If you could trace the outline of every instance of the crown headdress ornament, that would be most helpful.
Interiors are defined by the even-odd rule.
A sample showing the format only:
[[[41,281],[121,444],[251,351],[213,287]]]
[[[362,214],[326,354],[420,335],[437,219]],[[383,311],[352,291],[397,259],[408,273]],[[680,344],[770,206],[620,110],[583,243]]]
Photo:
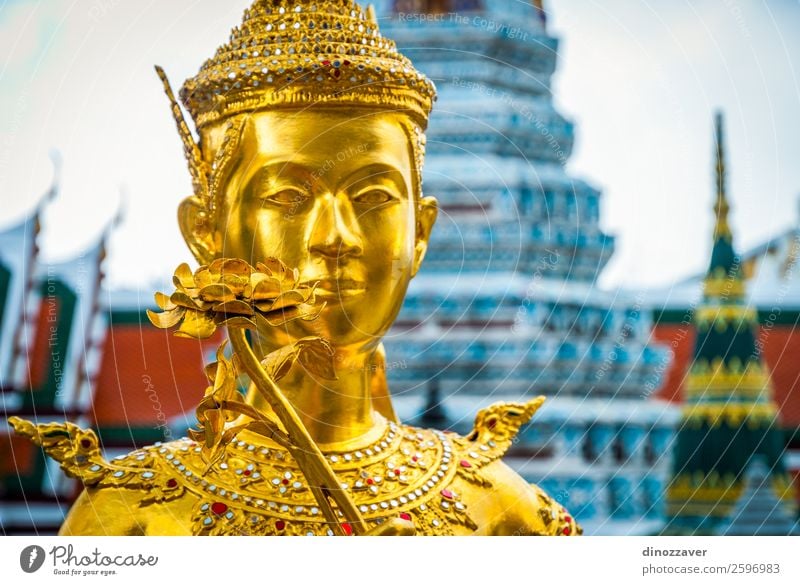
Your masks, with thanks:
[[[408,59],[399,53],[394,42],[382,36],[372,6],[365,10],[352,0],[258,0],[244,13],[243,23],[232,31],[228,43],[219,48],[213,58],[206,61],[197,75],[187,80],[179,93],[182,102],[199,128],[257,110],[285,107],[303,108],[328,104],[378,108],[405,112],[415,124],[422,156],[427,119],[436,96],[435,86],[426,76],[416,70]],[[207,202],[211,212],[214,205],[213,187],[216,173],[205,163],[184,119],[163,71],[157,68],[168,95],[189,162],[196,195]],[[222,158],[235,146],[239,129],[231,127],[217,157]],[[219,159],[212,167],[218,172],[224,161]]]

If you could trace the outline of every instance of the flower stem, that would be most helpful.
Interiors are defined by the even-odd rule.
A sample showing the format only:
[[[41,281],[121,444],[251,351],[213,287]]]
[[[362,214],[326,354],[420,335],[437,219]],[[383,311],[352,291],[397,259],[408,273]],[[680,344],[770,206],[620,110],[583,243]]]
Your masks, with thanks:
[[[267,375],[246,339],[245,330],[237,326],[228,326],[228,333],[233,349],[239,357],[241,365],[259,391],[268,402],[280,420],[295,446],[291,453],[308,482],[312,492],[327,520],[340,534],[346,534],[341,524],[343,520],[349,523],[355,534],[366,534],[368,528],[356,506],[346,492],[342,490],[337,477],[303,424],[296,412],[274,381]],[[344,517],[340,518],[333,506],[334,503]]]

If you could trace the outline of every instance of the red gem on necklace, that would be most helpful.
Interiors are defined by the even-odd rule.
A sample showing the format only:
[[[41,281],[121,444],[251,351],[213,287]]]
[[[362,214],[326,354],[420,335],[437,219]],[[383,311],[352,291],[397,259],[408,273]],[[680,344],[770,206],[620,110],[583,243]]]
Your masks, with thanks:
[[[368,478],[367,477],[366,482],[368,485],[373,485],[375,483],[373,478]]]
[[[275,526],[277,530],[282,531],[285,529],[286,525],[285,521],[281,520],[277,520],[275,523]]]
[[[443,489],[440,493],[444,497],[448,499],[454,499],[455,496],[454,496],[453,492],[447,489]]]
[[[177,487],[178,483],[176,479],[172,478],[167,481],[166,486],[169,488],[173,488]]]
[[[465,460],[461,459],[463,460],[460,460],[460,466],[464,468],[471,468],[472,466],[472,465],[469,461]]]
[[[246,469],[243,471],[243,475],[248,476],[250,476],[252,472],[248,469]]]
[[[395,469],[394,471],[394,475],[397,476],[401,475],[401,473],[400,469]]]
[[[283,485],[287,485],[289,484],[289,480],[284,478],[284,480],[283,478],[281,482]]]
[[[412,521],[412,518],[410,514],[405,512],[401,513],[400,513],[399,517],[404,520],[408,521]]]
[[[228,511],[228,506],[221,502],[214,502],[211,506],[211,511],[218,516],[223,514]]]
[[[348,523],[342,523],[341,526],[345,534],[345,535],[349,536],[352,535],[353,531],[352,526]]]

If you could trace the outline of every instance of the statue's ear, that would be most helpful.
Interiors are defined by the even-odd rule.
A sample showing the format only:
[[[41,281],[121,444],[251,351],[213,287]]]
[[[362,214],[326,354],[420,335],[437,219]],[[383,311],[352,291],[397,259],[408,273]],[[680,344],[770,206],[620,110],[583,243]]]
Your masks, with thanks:
[[[438,214],[438,201],[433,197],[428,196],[421,199],[418,206],[416,222],[416,238],[414,263],[412,271],[412,276],[416,275],[421,265],[427,251],[430,234]]]
[[[199,198],[191,196],[182,201],[178,209],[178,220],[181,232],[186,243],[197,261],[202,265],[211,263],[217,255],[217,248],[212,220],[204,204]]]

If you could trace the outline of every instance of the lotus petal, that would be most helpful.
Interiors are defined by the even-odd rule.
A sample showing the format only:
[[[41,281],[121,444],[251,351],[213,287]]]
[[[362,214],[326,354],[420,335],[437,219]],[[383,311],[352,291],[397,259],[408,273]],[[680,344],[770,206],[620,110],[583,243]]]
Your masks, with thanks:
[[[197,311],[190,310],[187,311],[179,329],[175,333],[176,336],[193,338],[198,339],[205,339],[211,336],[216,330],[216,326],[212,318],[205,313]]]
[[[223,313],[231,315],[243,315],[250,316],[254,314],[254,310],[250,303],[240,300],[229,300],[231,301],[224,302],[214,305],[213,310],[218,313]]]
[[[236,258],[232,258],[230,259],[225,259],[222,266],[222,272],[225,274],[237,275],[249,278],[253,271],[253,267],[244,260]]]
[[[263,278],[259,279],[253,286],[252,296],[253,300],[275,300],[282,292],[281,282],[276,278],[264,275]],[[251,278],[251,284],[253,281]]]
[[[181,263],[176,270],[173,277],[173,282],[176,287],[192,288],[195,287],[195,281],[191,269],[187,263]]]
[[[296,290],[289,290],[282,293],[276,298],[269,311],[272,311],[294,306],[305,302],[306,299],[302,293]]]
[[[233,293],[238,296],[242,295],[246,286],[249,284],[249,275],[245,277],[240,275],[224,273],[220,276],[221,282],[228,286]]]
[[[197,300],[194,299],[187,294],[183,292],[179,291],[174,291],[170,297],[171,302],[179,306],[184,307],[190,309],[200,310],[201,308]]]
[[[157,291],[154,296],[155,296],[155,301],[158,307],[164,311],[168,311],[178,307],[170,300],[169,296]]]
[[[219,258],[214,260],[208,265],[208,269],[209,273],[213,276],[216,282],[218,276],[221,274],[223,265],[225,259]]]
[[[194,275],[195,284],[198,288],[202,288],[209,285],[217,282],[217,278],[213,275],[212,275],[207,266],[203,265],[197,270]]]
[[[186,309],[182,307],[175,307],[177,308],[161,313],[157,313],[148,309],[146,312],[151,323],[157,327],[163,329],[167,329],[176,325],[184,316]]]
[[[220,303],[220,302],[233,301],[236,297],[235,293],[229,287],[224,284],[211,284],[200,289],[198,295],[203,301]]]
[[[296,307],[290,307],[292,308],[280,309],[276,311],[271,311],[264,314],[264,317],[270,326],[275,327],[283,325],[301,316],[299,309]]]
[[[291,277],[292,271],[279,259],[273,257],[271,258],[267,258],[263,263],[259,262],[257,265],[258,270],[272,276],[275,276],[283,280]]]

